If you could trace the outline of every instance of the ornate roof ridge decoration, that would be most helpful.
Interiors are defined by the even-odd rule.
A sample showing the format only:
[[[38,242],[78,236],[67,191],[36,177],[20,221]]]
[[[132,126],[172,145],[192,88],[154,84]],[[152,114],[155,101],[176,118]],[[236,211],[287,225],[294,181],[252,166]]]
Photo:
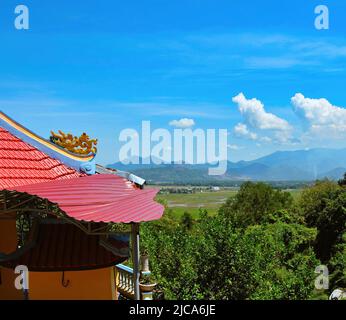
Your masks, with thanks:
[[[58,134],[53,131],[51,133],[50,141],[59,146],[75,154],[84,155],[97,154],[97,149],[96,144],[97,146],[98,140],[96,139],[90,139],[89,135],[83,133],[80,137],[74,136],[70,133],[66,134],[59,129]]]
[[[95,153],[85,154],[78,154],[71,152],[56,144],[48,140],[41,137],[12,119],[0,110],[0,126],[23,141],[31,145],[51,157],[60,161],[64,164],[81,172],[88,174],[95,174]]]

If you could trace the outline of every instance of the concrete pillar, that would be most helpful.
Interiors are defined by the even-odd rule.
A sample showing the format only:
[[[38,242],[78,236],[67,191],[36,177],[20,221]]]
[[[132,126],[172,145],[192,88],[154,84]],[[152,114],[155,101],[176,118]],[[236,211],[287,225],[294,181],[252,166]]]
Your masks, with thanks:
[[[140,239],[139,230],[139,224],[137,223],[132,223],[131,228],[132,251],[133,264],[134,290],[135,300],[140,300],[140,289],[139,285],[140,277],[140,252],[139,243]]]

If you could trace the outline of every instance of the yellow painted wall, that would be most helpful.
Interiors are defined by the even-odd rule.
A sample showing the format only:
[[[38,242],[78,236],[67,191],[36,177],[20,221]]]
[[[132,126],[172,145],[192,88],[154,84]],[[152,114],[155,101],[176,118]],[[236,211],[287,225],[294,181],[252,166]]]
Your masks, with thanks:
[[[15,219],[10,219],[6,220],[0,219],[0,252],[8,254],[9,253],[16,251],[17,245],[17,240],[16,223]],[[4,268],[0,267],[1,276],[0,293],[0,300],[14,300],[23,299],[23,295],[22,291],[16,289],[14,285],[15,278],[19,275],[14,274],[14,270]]]
[[[29,272],[29,299],[32,300],[115,300],[115,290],[114,267],[95,270],[81,271],[65,271],[65,281],[69,280],[70,282],[67,288],[62,286],[62,272]]]

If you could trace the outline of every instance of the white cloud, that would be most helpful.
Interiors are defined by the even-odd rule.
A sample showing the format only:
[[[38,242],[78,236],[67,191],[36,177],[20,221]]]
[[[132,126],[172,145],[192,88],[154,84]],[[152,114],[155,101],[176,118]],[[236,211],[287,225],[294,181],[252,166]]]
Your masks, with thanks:
[[[300,116],[308,123],[310,127],[310,131],[315,134],[319,134],[324,135],[329,137],[332,135],[337,135],[340,137],[346,134],[346,109],[344,108],[332,105],[328,100],[324,98],[316,99],[309,98],[305,98],[303,94],[297,93],[291,100],[295,112]]]
[[[261,136],[260,141],[267,143],[268,143],[272,142],[272,138],[265,136],[263,137],[262,138]]]
[[[255,98],[251,99],[246,98],[243,93],[240,93],[232,99],[234,103],[238,104],[239,111],[243,118],[244,123],[238,123],[234,129],[234,132],[237,137],[260,141],[264,143],[269,143],[290,144],[292,141],[292,134],[293,128],[286,120],[266,111],[262,102]]]
[[[234,133],[237,137],[242,138],[244,138],[252,140],[256,140],[257,138],[257,134],[252,132],[248,129],[247,125],[246,125],[242,123],[238,123],[234,128]]]
[[[238,104],[239,110],[244,119],[246,123],[254,128],[262,130],[280,130],[284,131],[291,130],[291,127],[287,121],[271,113],[266,112],[263,105],[261,101],[257,100],[256,98],[250,99],[246,99],[243,93],[240,93],[236,96],[232,98],[233,102]]]
[[[227,146],[229,149],[234,150],[238,150],[243,148],[235,144],[231,144]]]
[[[178,128],[189,128],[194,126],[195,125],[195,121],[193,119],[183,118],[179,120],[173,120],[169,122],[169,125]]]

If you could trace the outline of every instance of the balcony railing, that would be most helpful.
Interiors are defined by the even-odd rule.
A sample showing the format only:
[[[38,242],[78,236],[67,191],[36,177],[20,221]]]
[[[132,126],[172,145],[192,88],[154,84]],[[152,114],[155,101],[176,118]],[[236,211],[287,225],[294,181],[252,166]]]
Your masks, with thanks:
[[[133,269],[127,266],[120,264],[116,266],[116,285],[118,293],[124,298],[134,300],[134,278]]]
[[[133,269],[129,267],[122,264],[118,264],[117,266],[116,264],[116,286],[118,294],[120,294],[123,298],[133,300],[135,299],[134,286],[134,276]],[[142,272],[143,275],[149,275],[151,274],[150,270],[149,272]]]

